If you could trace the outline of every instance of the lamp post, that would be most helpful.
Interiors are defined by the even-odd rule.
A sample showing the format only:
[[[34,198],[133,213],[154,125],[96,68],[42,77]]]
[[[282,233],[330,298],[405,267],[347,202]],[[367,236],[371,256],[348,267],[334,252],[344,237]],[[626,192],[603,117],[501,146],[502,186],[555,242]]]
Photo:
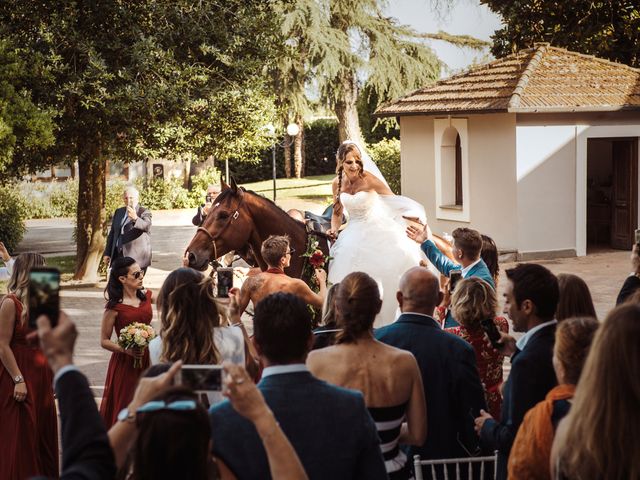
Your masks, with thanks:
[[[273,189],[273,200],[275,203],[276,197],[276,178],[277,174],[276,165],[276,147],[279,146],[284,148],[288,148],[292,145],[292,141],[288,143],[284,139],[282,143],[278,142],[276,133],[276,129],[274,125],[269,124],[265,127],[269,133],[273,137],[272,154],[272,167]],[[286,132],[289,137],[293,137],[297,136],[300,130],[299,126],[295,123],[291,123],[286,127]]]

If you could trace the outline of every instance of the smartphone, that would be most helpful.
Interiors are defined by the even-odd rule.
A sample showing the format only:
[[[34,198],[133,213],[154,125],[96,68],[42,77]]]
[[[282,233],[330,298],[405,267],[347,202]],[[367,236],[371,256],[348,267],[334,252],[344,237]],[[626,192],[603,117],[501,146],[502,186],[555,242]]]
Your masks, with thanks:
[[[221,392],[223,387],[223,367],[220,365],[202,365],[191,364],[187,365],[183,365],[177,375],[177,384],[185,386],[198,393],[217,392]]]
[[[135,207],[134,202],[134,198],[130,197],[128,199],[128,206],[133,208]]]
[[[52,327],[57,326],[60,307],[59,302],[60,274],[59,270],[55,268],[41,267],[33,267],[29,273],[28,302],[29,321],[28,322],[30,329],[37,329],[36,320],[42,314],[47,315],[50,320]]]
[[[458,282],[462,277],[462,272],[459,270],[454,270],[450,272],[449,290],[452,294],[453,293]]]
[[[640,229],[636,229],[635,232],[635,243],[640,245]]]
[[[501,340],[501,336],[493,319],[489,318],[481,321],[481,325],[485,333],[489,339],[493,347],[496,348],[500,347],[502,345],[500,341]]]
[[[233,288],[233,268],[219,268],[216,270],[217,280],[217,298],[228,298],[230,289]]]

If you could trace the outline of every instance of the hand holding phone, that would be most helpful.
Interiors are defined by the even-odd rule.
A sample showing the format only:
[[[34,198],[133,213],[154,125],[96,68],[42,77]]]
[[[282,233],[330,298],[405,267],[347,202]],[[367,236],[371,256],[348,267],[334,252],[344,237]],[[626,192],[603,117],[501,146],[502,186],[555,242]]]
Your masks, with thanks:
[[[191,364],[189,365],[183,365],[177,375],[176,383],[188,387],[197,393],[222,392],[223,386],[223,367],[220,365],[201,365]]]
[[[450,272],[449,279],[449,293],[453,293],[457,284],[462,278],[462,272],[459,270],[454,270]]]
[[[489,339],[491,343],[494,348],[498,348],[502,347],[501,336],[492,318],[488,318],[481,321],[481,325],[485,333]]]
[[[41,315],[45,315],[49,318],[52,329],[57,325],[60,307],[59,300],[60,276],[59,270],[55,268],[39,267],[34,267],[29,271],[28,306],[29,319],[28,324],[30,329],[37,329],[36,319]]]
[[[219,268],[216,270],[217,280],[217,297],[222,298],[229,298],[229,292],[233,287],[233,268]]]

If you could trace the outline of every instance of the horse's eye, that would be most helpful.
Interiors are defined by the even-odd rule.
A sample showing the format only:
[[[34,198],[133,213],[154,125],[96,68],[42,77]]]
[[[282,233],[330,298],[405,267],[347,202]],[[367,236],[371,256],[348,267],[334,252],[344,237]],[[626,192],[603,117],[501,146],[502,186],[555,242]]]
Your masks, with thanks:
[[[225,212],[219,212],[217,216],[218,219],[220,220],[224,220],[228,218],[229,217],[229,213]]]

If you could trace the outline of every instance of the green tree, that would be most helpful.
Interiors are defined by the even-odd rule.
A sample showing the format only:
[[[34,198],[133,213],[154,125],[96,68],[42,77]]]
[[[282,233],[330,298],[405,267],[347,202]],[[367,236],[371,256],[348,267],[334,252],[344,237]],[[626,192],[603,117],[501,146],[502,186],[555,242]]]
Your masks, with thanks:
[[[14,48],[5,39],[0,39],[0,175],[9,176],[14,165],[13,161],[14,157],[25,158],[33,156],[43,148],[51,146],[54,142],[54,132],[53,111],[42,109],[32,101],[30,90],[26,87],[26,81],[32,74],[18,54],[18,50]]]
[[[583,53],[590,54],[636,67],[640,67],[640,7],[637,0],[579,0],[567,1],[545,0],[530,1],[526,0],[480,0],[495,12],[501,14],[505,26],[494,34],[492,52],[498,57],[502,57],[520,49],[533,47],[535,42],[548,42],[552,45]]]
[[[223,3],[212,0],[159,0],[151,2],[123,2],[116,0],[70,1],[6,0],[0,3],[0,27],[5,36],[23,48],[25,63],[41,66],[28,85],[36,102],[56,110],[56,144],[42,155],[50,161],[78,159],[79,167],[79,191],[77,219],[77,278],[94,278],[104,244],[106,158],[113,157],[131,160],[154,154],[169,154],[192,149],[210,153],[218,148],[228,154],[225,143],[240,133],[236,130],[212,135],[210,127],[217,124],[211,113],[223,111],[226,100],[236,102],[228,111],[239,109],[252,95],[243,96],[244,85],[253,86],[271,57],[274,21],[269,3],[258,0],[228,0]],[[32,169],[42,163],[33,158],[17,165]],[[234,144],[236,148],[247,146],[239,141]]]
[[[291,48],[290,52],[304,68],[305,76],[296,82],[294,92],[301,93],[301,85],[311,83],[319,92],[323,101],[332,107],[338,119],[340,140],[348,139],[362,140],[356,106],[362,82],[364,78],[382,101],[433,80],[439,76],[440,63],[429,47],[420,41],[416,32],[383,14],[382,10],[386,3],[382,0],[294,0],[281,3],[282,36]]]

